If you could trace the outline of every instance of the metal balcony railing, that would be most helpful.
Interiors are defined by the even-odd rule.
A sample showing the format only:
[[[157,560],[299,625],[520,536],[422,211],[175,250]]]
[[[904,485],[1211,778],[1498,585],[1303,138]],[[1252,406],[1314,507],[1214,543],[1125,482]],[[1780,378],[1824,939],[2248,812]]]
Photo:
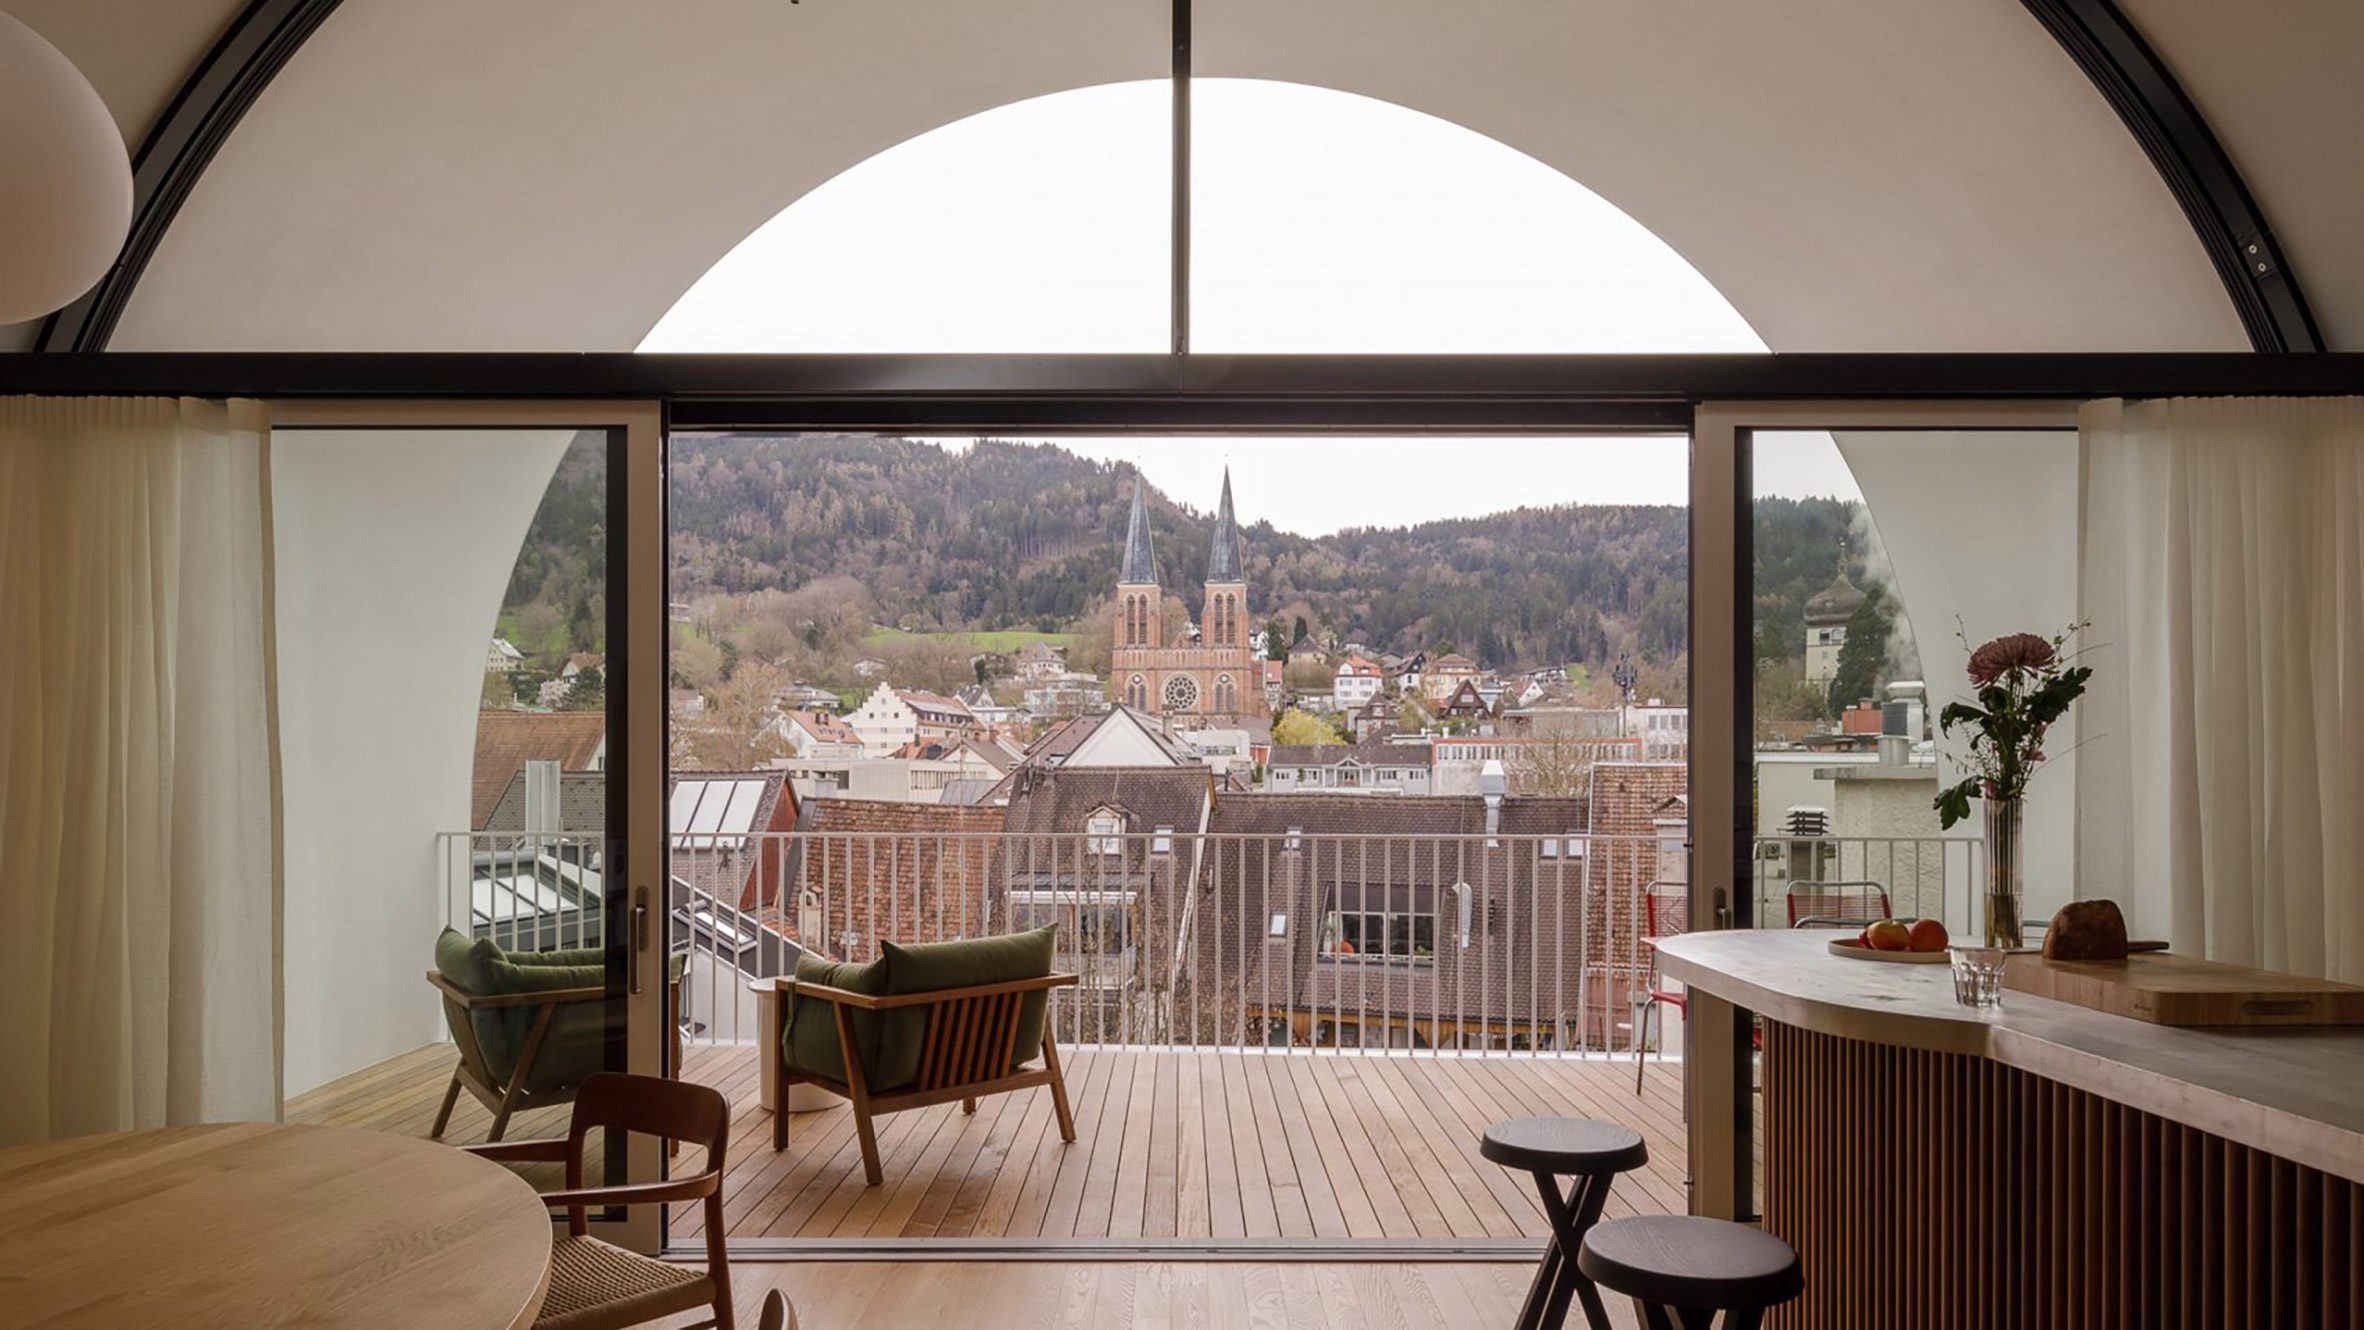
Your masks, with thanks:
[[[867,962],[884,948],[1056,925],[1054,965],[1083,979],[1051,999],[1052,1030],[1066,1043],[1179,1048],[1383,1048],[1424,1053],[1630,1051],[1634,998],[1649,980],[1647,884],[1683,878],[1685,850],[1680,836],[1334,833],[1286,827],[1250,833],[804,832],[672,837],[667,937],[684,1035],[692,1041],[739,1044],[757,1039],[761,1021],[749,980],[792,972],[801,953]],[[528,950],[601,945],[600,842],[584,837],[449,834],[441,838],[447,920],[508,947]],[[1757,842],[1751,881],[1759,927],[1787,927],[1792,889],[1835,894],[1839,884],[1869,884],[1899,916],[1925,914],[1967,923],[1978,866],[1974,839],[1768,837]]]

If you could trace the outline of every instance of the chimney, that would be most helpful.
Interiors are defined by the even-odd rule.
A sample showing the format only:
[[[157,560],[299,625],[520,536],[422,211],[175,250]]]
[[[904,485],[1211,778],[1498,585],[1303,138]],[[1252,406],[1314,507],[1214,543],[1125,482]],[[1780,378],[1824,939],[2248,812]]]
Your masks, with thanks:
[[[523,829],[527,835],[536,837],[555,836],[563,832],[561,805],[562,770],[559,761],[529,760],[525,765],[525,799]]]
[[[1485,825],[1488,849],[1498,846],[1503,799],[1507,791],[1507,777],[1504,765],[1500,759],[1488,759],[1482,764],[1479,784],[1486,808]]]

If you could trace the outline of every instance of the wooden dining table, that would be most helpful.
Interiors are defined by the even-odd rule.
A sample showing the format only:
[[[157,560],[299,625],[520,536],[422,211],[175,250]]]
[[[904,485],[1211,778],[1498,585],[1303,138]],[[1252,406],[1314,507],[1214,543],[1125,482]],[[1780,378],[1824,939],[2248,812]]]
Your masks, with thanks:
[[[0,1150],[0,1320],[11,1326],[396,1327],[509,1330],[530,1325],[544,1300],[552,1238],[550,1215],[528,1184],[504,1168],[446,1145],[350,1128],[236,1122],[95,1135]]]

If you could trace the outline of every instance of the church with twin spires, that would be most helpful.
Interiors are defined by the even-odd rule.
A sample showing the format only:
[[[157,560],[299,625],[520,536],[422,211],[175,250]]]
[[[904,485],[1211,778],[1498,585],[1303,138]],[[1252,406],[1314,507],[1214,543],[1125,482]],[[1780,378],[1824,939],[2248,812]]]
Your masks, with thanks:
[[[1195,641],[1166,642],[1166,615],[1145,503],[1146,484],[1136,469],[1127,533],[1117,587],[1112,675],[1117,699],[1128,706],[1180,721],[1229,724],[1263,713],[1262,667],[1252,648],[1254,629],[1248,613],[1230,479],[1226,468]]]

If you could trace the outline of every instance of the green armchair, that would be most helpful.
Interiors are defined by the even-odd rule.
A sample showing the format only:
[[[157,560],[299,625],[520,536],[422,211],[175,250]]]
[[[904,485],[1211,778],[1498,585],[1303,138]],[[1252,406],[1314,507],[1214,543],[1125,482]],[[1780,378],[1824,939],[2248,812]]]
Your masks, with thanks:
[[[432,1127],[431,1136],[441,1138],[463,1087],[494,1114],[488,1140],[498,1142],[515,1111],[570,1102],[583,1079],[603,1069],[607,1018],[605,953],[599,948],[546,952],[505,952],[489,939],[473,939],[446,927],[435,944],[436,968],[427,972],[426,981],[440,993],[459,1059]]]
[[[973,1114],[979,1096],[1047,1086],[1063,1140],[1072,1143],[1076,1135],[1056,1047],[1046,1022],[1049,991],[1078,983],[1075,974],[1052,974],[1053,928],[1003,936],[906,946],[887,941],[882,958],[869,964],[830,963],[810,954],[799,956],[795,977],[770,981],[784,1003],[774,1086],[774,1149],[788,1146],[788,1088],[806,1082],[851,1100],[867,1184],[878,1186],[884,1179],[873,1126],[874,1116],[959,1100]]]

